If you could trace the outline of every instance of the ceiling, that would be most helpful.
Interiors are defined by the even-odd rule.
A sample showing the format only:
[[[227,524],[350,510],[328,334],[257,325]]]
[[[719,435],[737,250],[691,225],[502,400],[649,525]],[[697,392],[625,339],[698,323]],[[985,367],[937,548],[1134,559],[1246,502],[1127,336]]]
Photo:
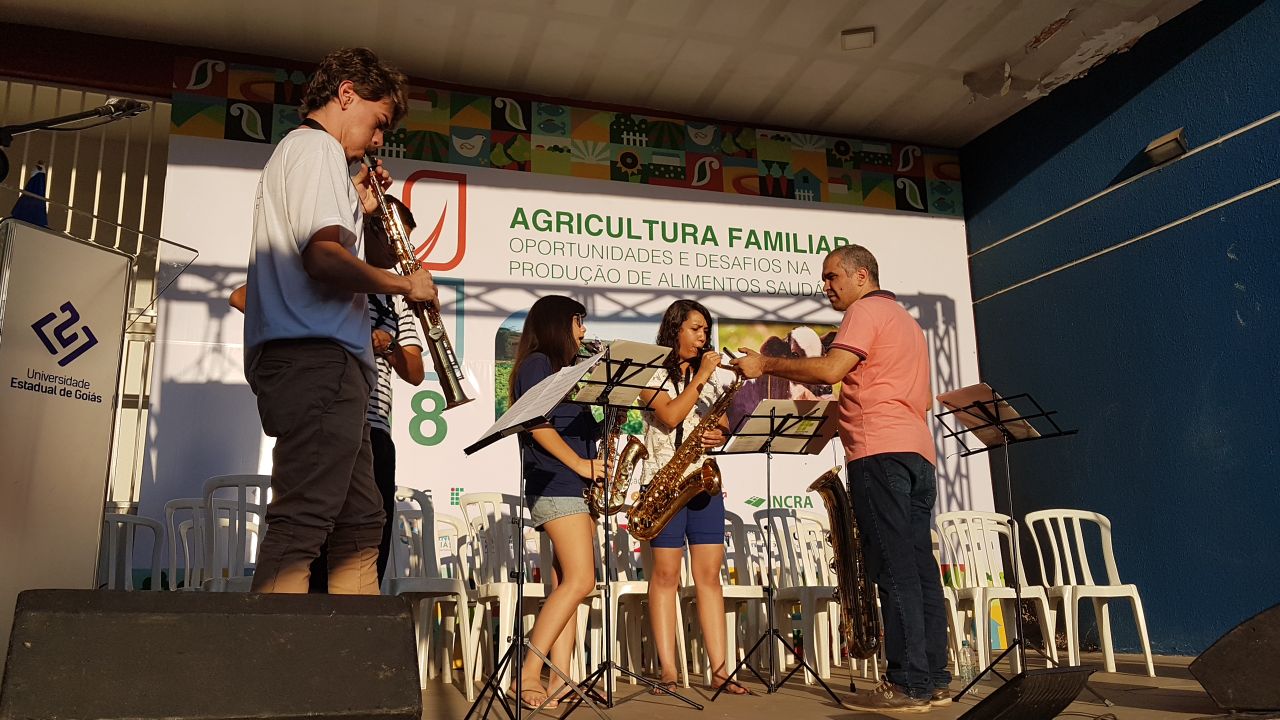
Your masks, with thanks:
[[[625,106],[747,124],[852,136],[902,139],[957,148],[1030,103],[1023,94],[1084,47],[1097,54],[1098,36],[1125,23],[1165,21],[1194,4],[1195,0],[565,0],[294,0],[155,3],[149,0],[0,0],[6,18],[20,23],[309,61],[340,45],[367,45],[414,77],[490,89]],[[869,50],[841,51],[839,37],[841,29],[874,25],[877,43]],[[964,82],[966,72],[986,77],[985,96],[974,94]],[[1002,68],[1007,61],[1012,76],[1000,95]]]

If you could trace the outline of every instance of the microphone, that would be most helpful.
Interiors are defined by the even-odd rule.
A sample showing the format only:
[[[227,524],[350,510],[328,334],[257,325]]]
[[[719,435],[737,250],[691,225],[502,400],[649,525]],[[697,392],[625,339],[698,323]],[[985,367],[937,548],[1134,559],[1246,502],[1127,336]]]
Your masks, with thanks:
[[[128,98],[109,98],[105,104],[96,108],[92,111],[94,116],[121,118],[133,117],[149,109],[149,104]]]

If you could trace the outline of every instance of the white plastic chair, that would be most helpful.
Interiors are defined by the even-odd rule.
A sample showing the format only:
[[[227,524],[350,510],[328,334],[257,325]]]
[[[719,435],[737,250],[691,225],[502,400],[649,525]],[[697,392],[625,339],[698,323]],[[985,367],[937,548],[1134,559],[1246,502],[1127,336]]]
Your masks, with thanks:
[[[959,605],[970,604],[974,615],[975,648],[980,666],[988,665],[991,650],[988,636],[990,602],[1000,601],[1006,628],[1013,628],[1020,608],[1016,607],[1014,587],[1007,583],[1003,572],[1002,543],[1010,544],[1011,528],[1009,516],[998,513],[977,511],[956,511],[939,514],[936,519],[939,532],[953,562],[963,562],[967,568],[955,593]],[[1017,576],[1020,581],[1022,598],[1036,604],[1041,627],[1054,628],[1054,617],[1044,586],[1025,583],[1025,569],[1020,556],[1011,560],[1017,563]],[[1056,648],[1054,642],[1045,642],[1049,658],[1056,661]],[[1015,671],[1020,671],[1017,654],[1009,655]],[[1046,666],[1053,664],[1046,660]]]
[[[610,582],[610,615],[613,624],[612,639],[612,659],[636,673],[641,671],[643,638],[649,636],[648,617],[646,610],[650,582],[645,579],[645,565],[650,559],[647,553],[641,558],[642,544],[630,535],[627,529],[619,526],[619,520],[625,520],[625,515],[621,513],[611,519],[610,569],[615,573],[615,579]],[[678,676],[683,687],[688,687],[686,640],[683,631],[684,626],[677,588],[676,617],[676,645]],[[597,577],[604,578],[604,528],[602,522],[596,525],[597,563]],[[600,631],[591,632],[592,657],[603,657],[600,641]],[[602,620],[593,627],[602,629],[603,617],[597,600],[592,607]],[[610,682],[616,681],[616,674],[609,673]],[[633,677],[630,683],[638,684]]]
[[[202,498],[181,498],[168,501],[164,507],[168,557],[168,570],[170,589],[187,591],[200,590],[205,579],[203,564],[204,552],[203,538],[204,530],[204,504]],[[183,582],[179,586],[178,575],[180,566],[182,570]],[[182,557],[183,564],[179,565],[179,551]]]
[[[1060,609],[1064,621],[1070,665],[1079,665],[1079,623],[1077,609],[1080,600],[1092,599],[1097,619],[1106,672],[1116,672],[1108,605],[1112,599],[1125,598],[1131,601],[1135,620],[1143,648],[1147,672],[1150,677],[1155,677],[1149,638],[1142,605],[1136,585],[1121,583],[1113,551],[1110,519],[1096,512],[1070,509],[1047,509],[1026,514],[1025,521],[1037,552],[1041,576],[1048,584],[1048,596]],[[1086,528],[1096,526],[1106,573],[1105,583],[1096,582],[1091,569],[1086,548]],[[1047,634],[1051,637],[1057,629],[1055,624]]]
[[[205,579],[202,587],[209,591],[245,592],[250,589],[258,544],[266,530],[265,514],[270,488],[270,477],[266,475],[226,475],[209,478],[203,486],[204,524],[203,542]]]
[[[516,568],[515,524],[510,521],[520,509],[520,499],[517,495],[485,492],[464,494],[459,500],[472,540],[476,600],[484,607],[484,612],[475,615],[473,628],[477,633],[490,630],[483,616],[498,618],[498,636],[492,638],[493,655],[486,653],[485,668],[490,667],[492,657],[501,657],[509,646],[514,630],[514,612],[517,607],[517,584],[510,579]],[[532,611],[547,592],[544,584],[533,582],[533,567],[539,563],[539,554],[526,552],[524,595],[518,607],[525,616],[525,631],[532,626]],[[513,663],[506,665],[499,687],[505,691],[510,681]],[[527,506],[524,511],[526,528],[530,527]],[[542,578],[548,585],[550,571]]]
[[[420,490],[398,487],[396,491],[396,504],[409,503],[418,507],[406,510],[397,508],[393,547],[384,583],[387,593],[394,595],[410,594],[415,597],[412,606],[417,638],[421,688],[425,688],[431,673],[435,611],[438,606],[442,612],[442,636],[441,649],[445,658],[443,665],[452,681],[452,661],[454,644],[461,644],[463,687],[468,702],[475,700],[474,665],[478,655],[478,647],[473,637],[470,613],[474,600],[461,571],[447,573],[437,558],[437,520],[430,495]],[[463,529],[442,518],[446,533],[452,534],[455,544]],[[451,560],[458,560],[455,549],[451,554]]]
[[[837,587],[828,575],[825,534],[820,525],[812,520],[800,517],[793,509],[776,508],[756,511],[753,516],[763,532],[769,532],[775,556],[773,564],[776,596],[782,608],[792,603],[800,605],[803,637],[801,653],[823,679],[830,677],[830,651],[824,637],[829,631],[830,602]],[[791,659],[779,642],[778,653],[784,664]],[[782,611],[777,618],[787,625],[791,624],[789,613]],[[807,684],[813,684],[814,680],[806,669],[805,678]]]
[[[126,514],[104,513],[100,550],[107,572],[106,582],[99,586],[104,589],[131,591],[135,589],[133,582],[135,536],[138,530],[144,528],[152,532],[151,573],[151,590],[161,590],[161,551],[164,541],[164,530],[160,523],[149,518]]]
[[[763,611],[764,587],[754,582],[758,574],[758,564],[750,553],[745,525],[741,517],[726,510],[725,527],[726,546],[721,578],[725,617],[727,670],[732,670],[746,650],[741,633],[745,632],[747,641],[752,643],[758,632],[758,612],[752,612],[752,605]],[[697,622],[700,618],[696,610],[696,592],[689,569],[690,557],[686,550],[685,576],[681,594],[686,616]],[[690,635],[690,654],[695,672],[701,671],[706,685],[712,684],[712,669],[709,662],[702,662],[706,647],[696,636]]]

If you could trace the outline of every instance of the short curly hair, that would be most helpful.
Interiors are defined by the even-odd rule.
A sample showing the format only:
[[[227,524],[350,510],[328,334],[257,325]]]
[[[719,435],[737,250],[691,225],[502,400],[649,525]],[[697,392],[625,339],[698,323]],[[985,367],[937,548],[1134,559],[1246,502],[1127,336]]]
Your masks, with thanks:
[[[406,76],[398,70],[380,61],[374,52],[366,48],[343,48],[331,52],[322,60],[304,90],[302,101],[299,111],[304,117],[323,107],[337,95],[339,87],[343,81],[351,81],[357,94],[365,100],[378,101],[389,98],[393,105],[392,125],[396,124],[407,112]]]

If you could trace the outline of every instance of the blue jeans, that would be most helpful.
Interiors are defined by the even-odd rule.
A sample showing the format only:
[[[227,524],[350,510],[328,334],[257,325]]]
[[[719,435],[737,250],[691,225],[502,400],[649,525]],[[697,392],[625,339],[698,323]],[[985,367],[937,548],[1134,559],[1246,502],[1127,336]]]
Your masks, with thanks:
[[[934,689],[948,686],[951,676],[947,668],[947,626],[939,568],[932,551],[931,514],[937,496],[934,466],[916,453],[884,453],[854,460],[848,464],[849,494],[861,534],[869,577],[878,585],[882,611],[888,681],[905,688],[912,698],[927,699]]]

